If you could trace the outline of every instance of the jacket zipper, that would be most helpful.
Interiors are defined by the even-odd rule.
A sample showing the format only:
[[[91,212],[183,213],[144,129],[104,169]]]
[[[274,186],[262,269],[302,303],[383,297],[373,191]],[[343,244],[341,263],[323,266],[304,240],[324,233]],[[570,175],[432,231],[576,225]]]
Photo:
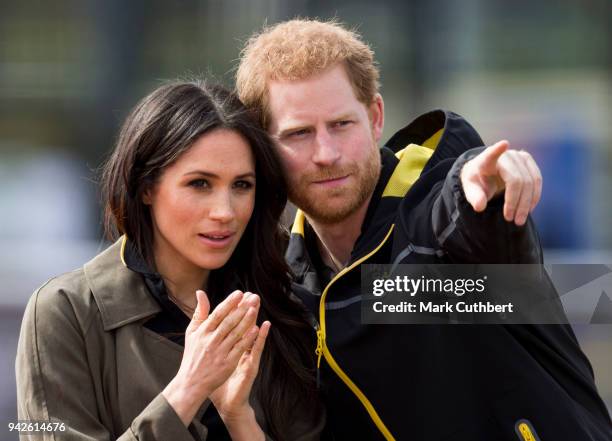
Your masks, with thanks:
[[[320,367],[321,359],[323,356],[331,368],[336,374],[347,386],[359,400],[366,410],[374,423],[387,441],[395,441],[395,439],[386,426],[367,397],[363,393],[340,367],[333,357],[326,344],[325,304],[326,296],[332,284],[345,274],[357,267],[377,252],[386,242],[391,235],[395,225],[393,223],[382,241],[376,248],[341,271],[327,284],[321,296],[319,308],[319,325],[316,332],[317,338],[317,344],[315,352],[317,356],[317,384],[319,384],[320,378]]]

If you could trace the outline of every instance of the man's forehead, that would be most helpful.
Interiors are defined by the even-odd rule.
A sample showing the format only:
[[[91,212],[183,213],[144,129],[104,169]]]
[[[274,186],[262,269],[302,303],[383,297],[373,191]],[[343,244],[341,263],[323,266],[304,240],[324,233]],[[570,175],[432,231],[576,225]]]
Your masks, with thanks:
[[[313,118],[336,118],[360,111],[361,106],[365,109],[363,103],[359,102],[356,95],[343,67],[328,69],[320,73],[304,79],[294,80],[269,80],[267,85],[270,117],[272,125],[287,125],[302,124]]]

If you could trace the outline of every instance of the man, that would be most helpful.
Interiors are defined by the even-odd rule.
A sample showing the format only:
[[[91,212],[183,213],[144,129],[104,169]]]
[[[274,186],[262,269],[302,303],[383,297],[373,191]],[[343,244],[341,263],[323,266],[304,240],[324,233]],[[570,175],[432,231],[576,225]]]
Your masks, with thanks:
[[[540,199],[542,175],[529,153],[510,149],[505,140],[486,148],[475,130],[458,115],[440,110],[423,115],[396,134],[381,150],[377,147],[384,125],[384,104],[378,89],[378,73],[371,49],[354,33],[337,24],[308,20],[292,20],[272,27],[251,38],[244,49],[237,73],[237,88],[243,102],[258,113],[265,128],[274,137],[285,168],[291,200],[298,208],[286,257],[296,275],[295,292],[312,313],[317,331],[321,382],[326,396],[330,429],[336,439],[518,440],[612,440],[609,415],[595,388],[592,370],[569,326],[363,325],[360,319],[360,265],[370,263],[540,263],[542,258],[537,235],[529,215]]]

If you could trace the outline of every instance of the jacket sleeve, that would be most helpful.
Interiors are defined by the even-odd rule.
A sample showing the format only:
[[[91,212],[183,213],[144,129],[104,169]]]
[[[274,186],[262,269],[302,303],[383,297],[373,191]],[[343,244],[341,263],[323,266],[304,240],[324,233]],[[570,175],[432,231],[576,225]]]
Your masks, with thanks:
[[[451,260],[466,263],[541,263],[542,254],[538,236],[533,220],[529,217],[523,227],[506,221],[503,216],[503,195],[490,200],[485,210],[479,213],[475,211],[465,198],[460,179],[460,172],[465,163],[483,151],[484,146],[464,152],[454,163],[432,205],[431,220],[434,233],[439,246],[448,254]]]
[[[100,412],[96,403],[94,384],[88,364],[84,337],[71,305],[63,291],[50,290],[43,287],[34,294],[27,305],[22,323],[17,352],[16,367],[18,418],[25,421],[48,421],[64,423],[65,431],[41,432],[20,435],[22,440],[66,441],[70,440],[89,441],[104,441],[114,439],[116,435],[112,433],[112,421],[101,421],[105,412]],[[130,427],[116,439],[123,441],[139,440],[144,441],[163,440],[182,441],[205,440],[207,429],[203,426],[186,428],[163,396],[159,394],[131,423]]]

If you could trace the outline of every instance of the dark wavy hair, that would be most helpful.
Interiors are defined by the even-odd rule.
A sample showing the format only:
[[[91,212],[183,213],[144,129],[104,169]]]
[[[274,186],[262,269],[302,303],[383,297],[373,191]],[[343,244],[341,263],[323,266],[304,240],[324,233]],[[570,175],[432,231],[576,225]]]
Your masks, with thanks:
[[[226,265],[210,273],[208,290],[212,308],[236,288],[257,293],[261,296],[260,321],[270,320],[272,325],[260,366],[257,393],[263,408],[270,435],[276,439],[286,439],[281,429],[297,406],[312,414],[313,422],[318,411],[314,370],[312,332],[305,317],[303,308],[291,299],[289,269],[282,255],[288,235],[279,222],[287,200],[286,187],[280,163],[271,140],[252,114],[244,107],[235,94],[220,86],[210,85],[203,81],[169,83],[158,88],[140,101],[127,118],[120,132],[115,149],[102,169],[102,194],[104,209],[104,225],[107,237],[113,241],[124,233],[151,268],[155,268],[153,253],[153,230],[149,207],[142,202],[143,193],[154,185],[167,167],[188,150],[199,137],[214,130],[227,129],[237,132],[247,140],[255,158],[256,188],[254,212],[239,243]]]

